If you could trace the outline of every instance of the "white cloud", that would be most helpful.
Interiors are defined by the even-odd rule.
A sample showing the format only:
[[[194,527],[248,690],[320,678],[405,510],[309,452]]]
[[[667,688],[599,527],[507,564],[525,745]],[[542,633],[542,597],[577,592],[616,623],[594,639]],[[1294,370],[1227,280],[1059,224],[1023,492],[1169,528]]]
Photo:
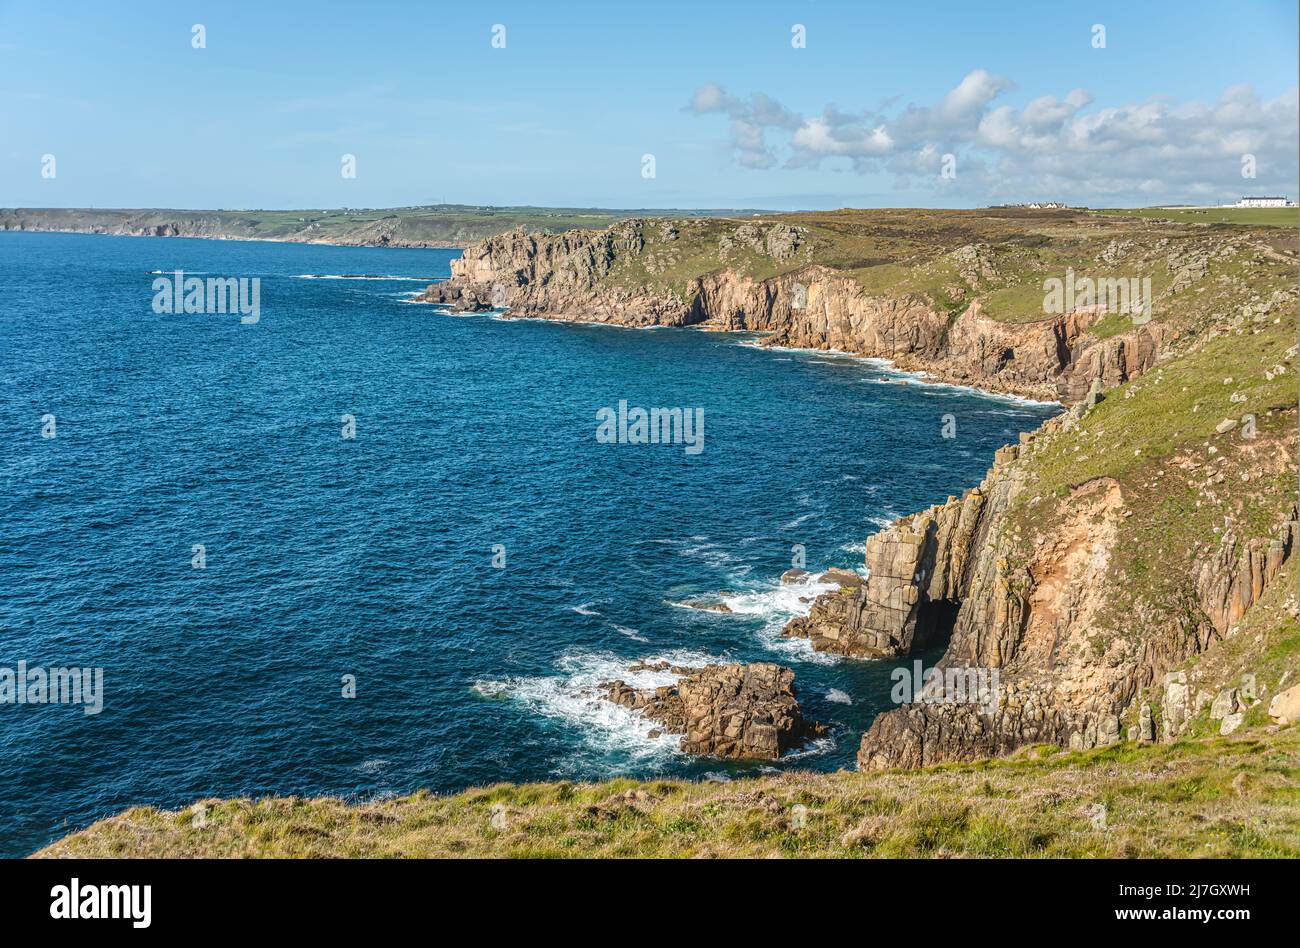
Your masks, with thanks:
[[[697,89],[688,110],[702,114],[723,113],[731,117],[731,142],[740,163],[751,168],[807,168],[837,161],[860,173],[894,174],[900,187],[928,183],[990,201],[1044,197],[1096,204],[1130,199],[1139,201],[1218,200],[1259,192],[1291,194],[1299,170],[1300,98],[1295,88],[1267,101],[1246,85],[1229,86],[1216,102],[1174,101],[1167,97],[1098,108],[1086,89],[1032,98],[1023,108],[995,103],[1013,85],[1009,79],[975,69],[933,105],[883,106],[880,111],[846,112],[828,104],[820,116],[802,117],[761,92],[740,100],[715,83]],[[938,178],[939,155],[957,154],[957,179]],[[1241,179],[1242,157],[1254,154],[1258,178]]]

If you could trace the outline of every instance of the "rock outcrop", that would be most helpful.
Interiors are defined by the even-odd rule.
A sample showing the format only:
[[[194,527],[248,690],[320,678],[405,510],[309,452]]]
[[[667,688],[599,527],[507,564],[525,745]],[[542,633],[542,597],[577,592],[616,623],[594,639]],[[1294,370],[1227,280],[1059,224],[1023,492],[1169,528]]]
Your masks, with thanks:
[[[613,703],[641,712],[671,734],[682,734],[681,749],[687,753],[733,759],[773,760],[826,732],[824,726],[804,719],[794,688],[794,674],[790,669],[770,663],[713,665],[702,668],[670,668],[666,664],[653,670],[670,670],[683,676],[673,685],[637,690],[619,679],[601,686]]]
[[[1143,703],[1130,736],[1141,740],[1173,740],[1215,696],[1192,688],[1185,672],[1169,670],[1232,632],[1232,627],[1294,553],[1300,528],[1294,507],[1273,538],[1242,543],[1226,535],[1218,555],[1202,562],[1195,572],[1200,609],[1178,621],[1152,622],[1129,635],[1097,638],[1099,617],[1106,603],[1110,564],[1126,505],[1119,484],[1105,477],[1075,486],[1050,537],[1007,537],[998,520],[1024,486],[1018,461],[1003,459],[981,486],[960,499],[898,522],[867,547],[878,559],[908,537],[920,556],[885,558],[885,565],[899,563],[877,588],[875,571],[859,595],[866,607],[858,614],[827,597],[817,603],[806,622],[816,634],[829,638],[841,623],[838,641],[869,646],[846,654],[902,656],[921,644],[915,633],[926,604],[947,595],[960,604],[940,669],[991,669],[999,671],[999,693],[994,709],[967,702],[916,702],[879,715],[862,739],[857,761],[862,768],[910,767],[1003,754],[1028,743],[1050,743],[1084,750],[1122,739],[1122,719],[1143,687],[1159,682],[1161,699],[1156,715]],[[1219,697],[1223,734],[1241,725],[1244,706],[1237,691]],[[1071,420],[1065,415],[1017,447],[1022,455]],[[854,625],[858,615],[869,617],[877,627]],[[903,608],[879,609],[882,598]],[[951,540],[942,541],[944,524]]]
[[[946,640],[953,629],[961,602],[967,597],[975,555],[983,548],[989,529],[1020,488],[1020,480],[1013,464],[1022,446],[1006,446],[997,452],[993,466],[981,485],[917,514],[906,516],[867,540],[865,559],[869,578],[858,587],[819,597],[808,616],[793,619],[783,630],[783,636],[809,638],[815,650],[866,658],[897,658]],[[1062,423],[1057,419],[1048,421],[1037,435],[1026,436],[1025,444],[1057,430]]]
[[[850,275],[810,262],[759,281],[726,264],[737,246],[781,264],[803,262],[801,231],[786,224],[742,224],[720,241],[720,268],[688,279],[684,286],[651,288],[651,284],[612,278],[635,264],[642,273],[660,269],[642,234],[652,223],[631,218],[604,231],[538,235],[515,231],[469,246],[453,264],[451,280],[429,286],[421,300],[461,311],[509,310],[513,314],[559,320],[607,322],[631,326],[689,326],[769,332],[763,344],[837,350],[893,360],[901,369],[923,371],[938,379],[1037,398],[1078,402],[1098,377],[1109,387],[1139,375],[1155,362],[1162,348],[1163,329],[1153,322],[1098,341],[1087,331],[1106,314],[1094,306],[1030,322],[1005,322],[986,316],[978,298],[955,317],[929,297],[915,293],[871,295]],[[985,255],[962,247],[952,255],[970,286],[978,288],[990,273]]]

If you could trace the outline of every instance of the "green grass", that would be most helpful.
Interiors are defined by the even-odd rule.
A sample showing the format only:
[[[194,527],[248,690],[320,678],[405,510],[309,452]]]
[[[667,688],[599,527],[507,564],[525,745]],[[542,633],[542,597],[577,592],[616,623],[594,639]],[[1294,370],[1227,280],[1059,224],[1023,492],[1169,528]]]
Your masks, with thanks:
[[[1123,209],[1099,209],[1093,212],[1097,214],[1203,224],[1224,224],[1300,228],[1300,208],[1212,208],[1165,209],[1157,208]]]
[[[811,774],[798,772],[720,784],[674,780],[498,785],[444,797],[421,793],[382,802],[349,805],[335,798],[214,799],[177,812],[137,807],[70,836],[37,854],[48,857],[803,857],[1037,857],[1300,856],[1300,727],[1281,731],[1153,746],[1123,744],[1078,754],[1032,747],[1009,759],[907,772]],[[1091,819],[1097,803],[1105,807],[1104,826]]]
[[[538,233],[555,233],[574,229],[595,231],[632,216],[691,218],[705,217],[718,212],[679,210],[614,210],[587,208],[498,207],[455,205],[433,205],[390,209],[228,210],[145,209],[0,209],[0,228],[44,230],[101,230],[109,232],[167,225],[178,226],[185,235],[358,244],[383,244],[395,246],[463,246],[516,228]]]

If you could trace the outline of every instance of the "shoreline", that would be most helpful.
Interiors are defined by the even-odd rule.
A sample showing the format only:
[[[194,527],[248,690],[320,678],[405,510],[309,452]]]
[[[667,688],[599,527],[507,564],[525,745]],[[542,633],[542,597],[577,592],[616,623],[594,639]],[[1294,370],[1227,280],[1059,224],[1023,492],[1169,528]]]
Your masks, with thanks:
[[[1006,400],[1034,407],[1050,407],[1066,410],[1069,406],[1058,399],[1041,399],[1010,386],[1004,389],[982,387],[948,377],[931,369],[902,367],[892,358],[844,350],[832,347],[818,348],[767,345],[755,341],[735,344],[766,351],[826,355],[853,361],[875,363],[893,374],[907,377],[897,384],[912,384],[924,387],[944,387],[985,397]],[[703,323],[679,326],[661,324],[642,326],[634,326],[596,320],[581,320],[534,314],[524,315],[510,315],[510,310],[457,311],[444,303],[413,297],[404,302],[433,306],[441,314],[455,317],[480,316],[504,322],[533,322],[601,327],[635,331],[674,329],[728,335],[749,335],[761,340],[773,333],[747,329],[728,329]]]

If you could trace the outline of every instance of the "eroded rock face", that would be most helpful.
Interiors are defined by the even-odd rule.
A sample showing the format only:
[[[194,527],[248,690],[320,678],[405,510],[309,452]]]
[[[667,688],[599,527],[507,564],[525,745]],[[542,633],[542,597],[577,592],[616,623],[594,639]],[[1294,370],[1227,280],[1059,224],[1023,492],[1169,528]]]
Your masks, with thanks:
[[[966,597],[975,555],[983,545],[991,521],[1004,510],[1021,485],[1019,479],[1010,469],[1020,446],[1009,446],[996,453],[994,466],[980,486],[920,513],[902,518],[867,540],[865,560],[870,577],[862,584],[819,597],[808,616],[794,619],[783,629],[783,636],[809,638],[815,650],[862,658],[900,658],[945,639],[951,633],[960,603]],[[1060,423],[1048,421],[1043,430],[1052,432]]]
[[[1219,635],[1227,635],[1233,629],[1253,603],[1259,599],[1265,587],[1281,569],[1293,552],[1300,537],[1300,525],[1297,521],[1297,508],[1293,506],[1289,520],[1280,526],[1271,538],[1258,537],[1242,540],[1233,532],[1226,533],[1215,554],[1201,563],[1196,582],[1196,589],[1202,610],[1209,616]]]
[[[1272,720],[1281,725],[1293,724],[1300,721],[1300,685],[1295,685],[1278,693],[1271,699],[1268,709],[1268,713]]]
[[[770,663],[713,665],[702,668],[667,668],[684,676],[675,684],[637,690],[620,680],[601,685],[614,703],[642,712],[646,717],[663,725],[666,732],[683,734],[681,749],[687,753],[733,759],[773,760],[826,732],[824,726],[804,719],[794,688],[794,674],[790,669]]]
[[[531,235],[517,230],[470,246],[452,265],[452,280],[430,286],[421,299],[462,311],[506,309],[517,315],[629,325],[703,326],[771,333],[763,344],[839,350],[892,359],[902,369],[924,371],[943,381],[974,385],[1036,398],[1080,402],[1097,377],[1109,388],[1139,375],[1156,362],[1164,339],[1160,324],[1150,323],[1099,341],[1088,330],[1106,314],[1095,306],[1026,323],[1009,323],[985,316],[978,298],[955,318],[927,298],[913,294],[870,296],[854,278],[812,263],[765,280],[755,280],[726,265],[737,252],[758,253],[786,265],[808,257],[801,229],[787,224],[741,224],[720,239],[721,269],[693,278],[683,290],[647,290],[609,277],[620,263],[630,261],[647,273],[660,272],[664,250],[646,250],[644,227],[669,228],[672,222],[649,223],[634,218],[600,232],[574,231],[556,235]],[[967,286],[977,293],[994,274],[987,248],[971,244],[952,253]]]
[[[1172,670],[1217,639],[1231,634],[1235,623],[1292,556],[1300,527],[1294,505],[1273,536],[1241,542],[1226,534],[1217,554],[1189,567],[1189,588],[1200,609],[1175,622],[1149,623],[1134,615],[1132,630],[1097,638],[1119,526],[1127,512],[1121,486],[1105,477],[1077,485],[1056,514],[1051,532],[1037,537],[1001,536],[997,520],[1023,486],[1015,459],[994,470],[980,489],[988,494],[976,545],[966,546],[967,564],[948,571],[959,580],[954,587],[936,582],[944,567],[924,559],[911,588],[919,601],[950,588],[962,602],[948,648],[938,667],[998,669],[1001,684],[996,709],[970,704],[913,703],[879,715],[862,739],[857,761],[862,768],[910,767],[1003,754],[1027,743],[1052,743],[1082,751],[1120,739],[1120,715],[1127,713],[1142,688],[1156,687],[1156,708],[1144,702],[1137,710],[1132,736],[1140,740],[1174,741],[1194,717],[1208,707],[1226,735],[1241,725],[1245,690],[1234,689],[1218,696],[1197,688],[1184,671]],[[1020,446],[1021,453],[1035,450],[1032,438]],[[1051,425],[1040,428],[1040,436],[1051,437]],[[1057,424],[1071,424],[1067,414]]]

